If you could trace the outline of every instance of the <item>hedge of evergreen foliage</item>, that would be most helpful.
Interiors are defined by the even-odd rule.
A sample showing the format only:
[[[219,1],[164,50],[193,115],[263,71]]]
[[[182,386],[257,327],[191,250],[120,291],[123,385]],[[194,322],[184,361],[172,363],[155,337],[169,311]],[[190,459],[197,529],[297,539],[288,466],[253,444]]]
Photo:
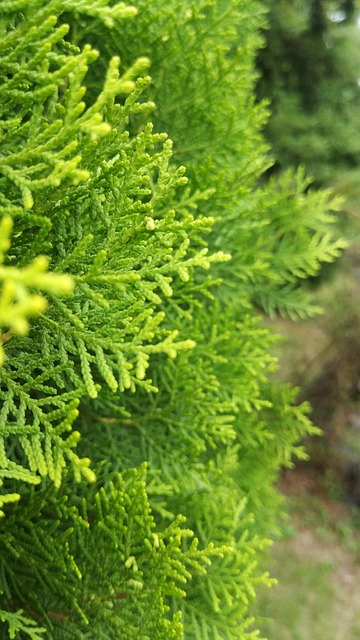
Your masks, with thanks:
[[[331,197],[311,191],[303,174],[286,173],[278,182],[261,178],[272,160],[260,131],[268,116],[265,107],[254,102],[254,61],[265,16],[257,0],[138,0],[136,8],[107,0],[1,0],[0,5],[1,146],[0,167],[0,381],[0,463],[2,518],[0,522],[0,638],[60,639],[243,640],[257,636],[249,612],[258,584],[271,582],[266,571],[266,549],[276,530],[280,499],[274,487],[280,468],[304,453],[299,441],[314,430],[303,407],[294,405],[295,391],[272,381],[275,337],[261,324],[261,310],[303,317],[318,310],[301,284],[306,276],[316,274],[322,261],[333,261],[343,245],[332,233]]]

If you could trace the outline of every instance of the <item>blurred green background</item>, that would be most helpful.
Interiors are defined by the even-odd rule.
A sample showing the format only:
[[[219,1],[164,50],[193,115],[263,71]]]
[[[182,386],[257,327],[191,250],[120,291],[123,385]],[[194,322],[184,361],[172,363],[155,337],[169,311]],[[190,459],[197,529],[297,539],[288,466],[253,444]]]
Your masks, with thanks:
[[[284,345],[279,377],[302,387],[301,400],[311,401],[313,422],[323,429],[324,436],[306,444],[312,459],[300,468],[287,472],[281,486],[285,494],[291,518],[284,524],[280,539],[273,548],[273,575],[280,581],[277,586],[261,594],[257,609],[263,618],[262,634],[270,640],[356,640],[360,637],[360,290],[358,282],[360,277],[360,2],[353,0],[265,0],[269,13],[269,28],[264,34],[264,45],[258,57],[258,97],[269,101],[271,115],[266,132],[277,160],[271,171],[281,173],[289,167],[302,165],[312,178],[314,186],[332,190],[344,200],[338,220],[339,232],[347,239],[348,247],[343,256],[335,265],[327,268],[310,285],[324,311],[322,316],[294,324],[280,318],[274,321],[283,338]]]

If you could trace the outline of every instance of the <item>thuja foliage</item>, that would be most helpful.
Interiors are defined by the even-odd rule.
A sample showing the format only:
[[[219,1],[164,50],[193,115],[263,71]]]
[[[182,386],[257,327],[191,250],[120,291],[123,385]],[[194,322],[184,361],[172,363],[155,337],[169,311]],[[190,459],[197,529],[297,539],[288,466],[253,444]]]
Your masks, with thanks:
[[[278,183],[261,178],[271,161],[260,131],[267,117],[265,106],[254,103],[254,62],[264,18],[261,4],[254,0],[138,1],[136,8],[107,0],[4,0],[0,3],[1,145],[0,169],[1,281],[0,457],[2,490],[0,601],[1,638],[19,638],[249,639],[257,636],[249,610],[259,583],[271,584],[264,562],[269,541],[275,534],[280,500],[274,487],[280,468],[304,453],[298,441],[315,430],[306,418],[306,408],[294,405],[295,391],[272,382],[274,337],[262,324],[259,311],[302,317],[318,311],[302,284],[307,275],[315,275],[323,261],[333,261],[343,247],[331,229],[333,201],[327,193],[312,192],[304,175],[287,173]]]

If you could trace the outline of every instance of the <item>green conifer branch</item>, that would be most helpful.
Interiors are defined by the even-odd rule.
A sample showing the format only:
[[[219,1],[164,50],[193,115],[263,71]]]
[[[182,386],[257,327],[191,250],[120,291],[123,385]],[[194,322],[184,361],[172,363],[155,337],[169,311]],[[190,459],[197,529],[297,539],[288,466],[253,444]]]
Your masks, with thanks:
[[[4,361],[4,351],[2,345],[9,341],[14,335],[24,336],[29,330],[28,318],[42,314],[48,306],[47,300],[41,295],[30,293],[29,288],[52,293],[57,296],[72,294],[74,286],[72,278],[64,274],[47,273],[48,261],[44,256],[39,256],[27,267],[20,269],[4,264],[6,254],[10,248],[10,236],[13,225],[12,217],[5,215],[0,220],[0,327],[7,328],[0,336],[0,367]]]
[[[75,503],[49,489],[28,493],[25,510],[27,517],[26,524],[22,517],[24,513],[23,508],[14,507],[6,519],[6,526],[0,526],[0,539],[9,552],[1,561],[1,573],[6,579],[5,603],[22,605],[27,617],[16,614],[16,623],[23,632],[20,623],[45,623],[53,634],[91,632],[93,638],[106,625],[108,638],[116,638],[120,632],[124,638],[134,638],[140,627],[143,637],[164,639],[168,637],[181,638],[182,626],[178,614],[166,614],[171,599],[180,600],[185,596],[183,586],[192,578],[192,574],[204,573],[214,557],[220,556],[224,551],[209,545],[208,549],[200,550],[192,532],[184,527],[184,518],[178,517],[164,529],[156,528],[146,491],[144,468],[117,477],[106,489],[102,488],[95,493],[90,504],[83,499]],[[27,587],[35,577],[38,584],[38,590],[30,591]],[[47,596],[43,600],[40,594],[43,583],[47,584]],[[48,579],[48,564],[52,566],[52,580]],[[20,564],[24,550],[27,554],[25,564]],[[4,621],[11,621],[11,615],[4,612]],[[107,552],[101,552],[105,540]],[[184,546],[187,539],[193,540]],[[99,550],[102,558],[99,564]]]
[[[13,278],[47,290],[52,304],[43,320],[33,331],[24,351],[19,380],[13,385],[14,374],[3,370],[4,398],[11,398],[11,404],[4,404],[3,422],[13,419],[13,432],[20,435],[19,444],[27,459],[32,474],[48,475],[58,486],[66,457],[71,461],[77,478],[83,473],[91,478],[91,473],[71,450],[77,440],[76,432],[64,439],[78,413],[72,404],[85,392],[95,399],[100,389],[98,373],[113,392],[151,383],[145,376],[150,354],[163,352],[173,359],[179,350],[193,348],[193,340],[176,340],[177,332],[161,329],[164,315],[150,307],[140,314],[140,301],[146,299],[159,306],[164,296],[172,295],[171,283],[176,273],[186,280],[195,267],[209,268],[211,261],[228,259],[220,252],[209,257],[203,252],[189,258],[190,243],[172,210],[161,212],[161,203],[184,183],[183,170],[170,171],[171,143],[165,141],[163,149],[150,156],[149,151],[165,137],[153,135],[149,126],[131,141],[125,133],[130,110],[139,111],[133,98],[122,108],[113,107],[113,96],[135,88],[131,78],[144,70],[147,63],[143,57],[120,79],[118,75],[118,59],[112,58],[103,89],[93,104],[85,110],[83,79],[91,62],[98,55],[89,47],[68,54],[64,36],[68,30],[63,26],[56,28],[55,20],[50,16],[43,21],[40,33],[33,27],[22,40],[22,26],[17,43],[10,33],[12,45],[11,63],[27,54],[27,63],[21,66],[21,77],[28,78],[27,97],[22,106],[24,126],[20,117],[7,137],[8,150],[13,149],[18,132],[27,133],[30,146],[5,158],[3,175],[22,187],[25,208],[38,207],[40,200],[33,206],[33,192],[46,189],[50,205],[32,217],[18,210],[15,220],[20,230],[18,248],[23,244],[31,255],[27,240],[31,222],[42,225],[48,248],[52,252],[52,238],[56,238],[55,252],[66,249],[56,268],[72,268],[77,288],[72,299],[65,302],[59,299],[60,283],[66,288],[67,276],[45,276],[45,258],[35,257],[32,271],[22,273],[9,266],[6,273]],[[94,176],[87,168],[81,177],[87,180],[85,191],[77,171],[80,155],[75,156],[68,162],[65,158],[77,151],[79,136],[84,133],[89,134],[89,149],[98,149],[99,159]],[[27,390],[32,371],[37,368],[39,348],[47,354],[47,370],[52,372],[47,382],[45,369],[32,377],[38,398],[32,400]],[[86,219],[93,220],[94,204],[97,211],[96,233],[83,235],[82,229]],[[70,187],[72,196],[67,211],[68,220],[65,227],[60,216],[62,201]],[[152,241],[147,243],[147,257],[129,252],[130,242],[139,247],[151,233]],[[161,247],[176,248],[181,239],[183,249],[163,264]],[[32,304],[42,304],[41,309],[20,309],[23,315],[46,310],[42,299],[31,297]],[[50,101],[48,92],[38,92],[37,84],[56,88]],[[51,56],[51,65],[42,63],[41,74],[35,72],[47,51]],[[103,308],[111,309],[111,318],[102,329]],[[12,431],[5,430],[3,445],[11,441]],[[11,81],[10,91],[20,81],[16,73]],[[58,392],[70,382],[75,391]],[[110,139],[102,146],[97,139],[104,134]],[[28,110],[33,103],[38,106],[26,121]],[[33,57],[29,52],[37,49],[38,39],[44,43]],[[192,216],[188,216],[186,225],[189,230],[194,222]],[[122,215],[117,219],[114,209],[115,201]],[[20,333],[13,313],[14,332]],[[39,17],[45,18],[42,12],[51,10],[47,7],[40,10]],[[129,175],[128,187],[124,189],[124,178]],[[60,186],[71,175],[69,186]],[[54,45],[60,46],[61,55],[54,51]],[[85,140],[85,158],[90,162]],[[108,123],[102,120],[106,108]],[[54,167],[49,175],[47,163]],[[126,229],[131,229],[131,236],[126,237]],[[23,323],[22,334],[29,327]],[[24,361],[28,376],[24,378]],[[5,469],[11,463],[4,459]],[[134,290],[133,283],[142,283]],[[121,256],[119,249],[126,246]]]
[[[20,633],[31,640],[43,640],[44,636],[42,634],[46,633],[46,627],[39,627],[36,622],[30,617],[24,615],[24,611],[21,609],[15,612],[0,610],[0,621],[8,625],[8,637],[12,640],[20,637]]]

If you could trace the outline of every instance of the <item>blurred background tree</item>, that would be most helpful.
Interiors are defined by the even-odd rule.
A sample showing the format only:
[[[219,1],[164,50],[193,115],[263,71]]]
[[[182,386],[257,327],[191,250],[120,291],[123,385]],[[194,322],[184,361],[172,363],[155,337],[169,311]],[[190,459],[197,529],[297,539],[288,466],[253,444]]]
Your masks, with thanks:
[[[360,30],[357,24],[357,14],[354,0],[334,3],[328,0],[266,0],[269,11],[269,30],[265,33],[266,43],[258,58],[258,67],[261,73],[258,89],[258,97],[270,99],[272,114],[266,131],[278,160],[277,168],[282,168],[303,163],[318,184],[327,185],[346,196],[348,206],[354,207],[360,196],[360,130],[358,117],[360,105]]]
[[[341,485],[343,495],[360,504],[360,321],[358,284],[360,261],[360,7],[355,0],[336,2],[328,0],[266,0],[269,13],[269,28],[264,34],[265,42],[257,61],[259,71],[258,96],[269,100],[272,112],[265,132],[278,159],[271,171],[283,172],[289,166],[303,165],[317,186],[326,186],[344,197],[343,212],[338,221],[349,243],[349,248],[331,272],[327,270],[315,282],[319,300],[327,311],[323,317],[295,330],[285,323],[283,328],[288,346],[287,362],[283,364],[286,371],[292,367],[292,378],[304,388],[304,397],[312,402],[314,422],[324,429],[325,437],[316,443],[311,444],[313,464]]]

